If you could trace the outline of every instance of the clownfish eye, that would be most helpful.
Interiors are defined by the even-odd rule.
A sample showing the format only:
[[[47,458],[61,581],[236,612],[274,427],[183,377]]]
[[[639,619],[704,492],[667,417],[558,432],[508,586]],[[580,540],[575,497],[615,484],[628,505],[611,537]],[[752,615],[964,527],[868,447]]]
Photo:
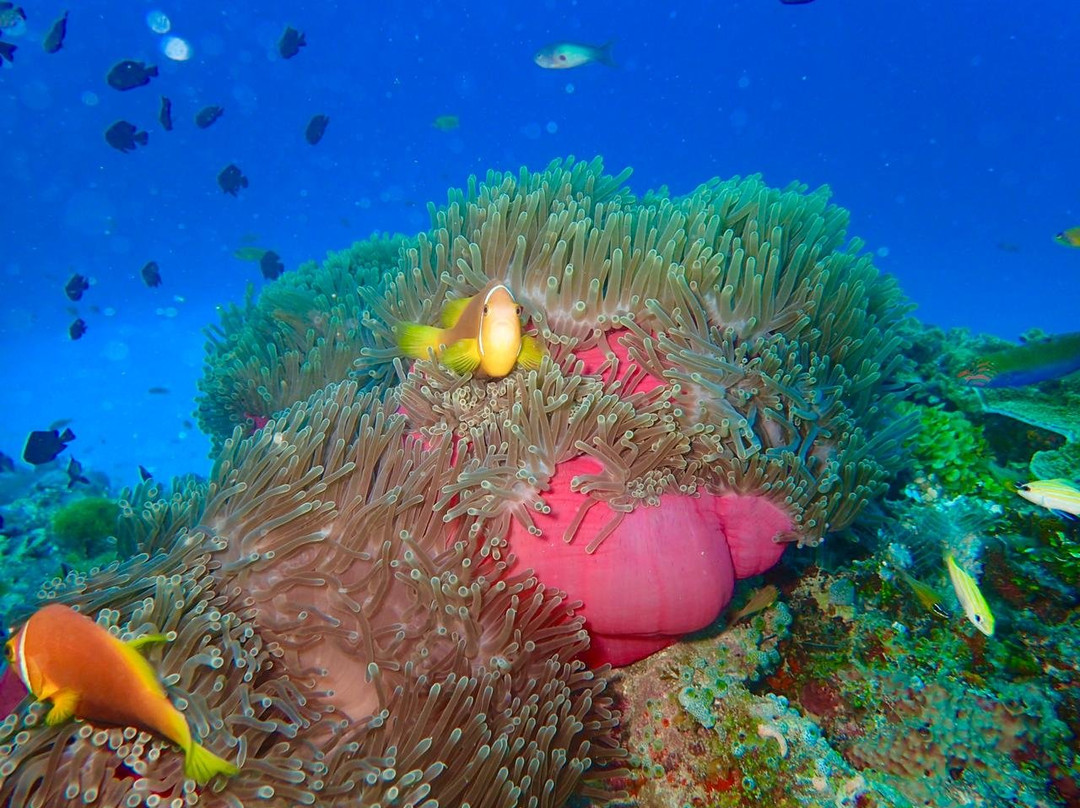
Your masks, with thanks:
[[[523,312],[523,308],[520,304],[515,307],[516,314],[520,317]]]
[[[488,313],[489,307],[486,305],[484,305],[482,313],[485,315],[489,314]]]
[[[15,654],[14,649],[14,644],[11,640],[5,646],[5,657],[9,662],[13,662]]]

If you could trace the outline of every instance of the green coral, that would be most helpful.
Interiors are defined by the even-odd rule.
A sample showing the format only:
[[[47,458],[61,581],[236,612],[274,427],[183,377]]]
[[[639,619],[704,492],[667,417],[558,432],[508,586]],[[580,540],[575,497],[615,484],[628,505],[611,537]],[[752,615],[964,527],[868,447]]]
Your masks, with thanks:
[[[967,494],[979,490],[991,480],[989,473],[990,451],[981,426],[973,423],[964,413],[943,407],[903,402],[898,407],[903,412],[918,414],[920,429],[909,439],[908,446],[913,456],[915,475],[941,487],[944,492],[953,496]]]
[[[110,540],[116,533],[120,507],[114,500],[100,497],[88,497],[73,502],[56,512],[52,519],[52,535],[64,552],[67,561],[78,566],[85,566],[93,562],[103,563],[115,558],[115,550]]]
[[[256,299],[253,287],[249,287],[244,307],[231,305],[220,312],[221,322],[208,330],[204,377],[200,380],[196,414],[201,428],[210,436],[217,452],[236,425],[249,426],[257,420],[267,418],[331,383],[349,378],[353,362],[364,346],[370,345],[369,331],[363,326],[362,295],[369,287],[378,288],[409,241],[403,236],[375,235],[342,251],[330,253],[321,265],[312,260],[266,285]]]

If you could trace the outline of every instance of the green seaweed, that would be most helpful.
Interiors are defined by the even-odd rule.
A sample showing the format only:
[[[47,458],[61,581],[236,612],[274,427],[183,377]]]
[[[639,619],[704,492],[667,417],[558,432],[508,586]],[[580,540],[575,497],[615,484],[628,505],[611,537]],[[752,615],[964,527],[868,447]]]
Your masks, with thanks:
[[[74,501],[57,511],[52,518],[52,534],[68,562],[82,566],[87,561],[100,559],[106,556],[115,557],[114,545],[109,541],[116,533],[120,507],[114,500],[100,497],[88,497]]]

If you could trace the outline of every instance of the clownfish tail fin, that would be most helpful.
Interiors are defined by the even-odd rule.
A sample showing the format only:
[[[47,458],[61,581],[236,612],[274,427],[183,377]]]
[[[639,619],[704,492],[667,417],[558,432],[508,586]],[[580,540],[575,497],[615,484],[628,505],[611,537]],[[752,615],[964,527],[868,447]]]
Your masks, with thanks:
[[[397,338],[398,346],[407,356],[417,359],[428,359],[430,350],[437,356],[441,347],[442,331],[435,327],[412,323],[403,323],[397,326]]]
[[[204,785],[215,776],[220,775],[230,777],[238,773],[239,769],[235,766],[194,741],[192,741],[186,751],[184,768],[186,776],[194,780],[200,785]]]

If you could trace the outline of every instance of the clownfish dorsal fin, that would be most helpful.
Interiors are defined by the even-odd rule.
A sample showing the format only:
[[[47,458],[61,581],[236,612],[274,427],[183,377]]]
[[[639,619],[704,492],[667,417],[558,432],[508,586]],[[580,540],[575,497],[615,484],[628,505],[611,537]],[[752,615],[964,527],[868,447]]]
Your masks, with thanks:
[[[443,328],[451,328],[457,324],[466,308],[473,297],[450,299],[444,305],[440,317],[440,321]]]
[[[49,726],[55,726],[71,719],[75,713],[79,698],[78,692],[68,689],[60,689],[48,697],[53,705],[45,718],[45,723]]]
[[[166,643],[171,641],[165,634],[148,634],[128,641],[127,645],[134,650],[139,651],[150,645]]]

